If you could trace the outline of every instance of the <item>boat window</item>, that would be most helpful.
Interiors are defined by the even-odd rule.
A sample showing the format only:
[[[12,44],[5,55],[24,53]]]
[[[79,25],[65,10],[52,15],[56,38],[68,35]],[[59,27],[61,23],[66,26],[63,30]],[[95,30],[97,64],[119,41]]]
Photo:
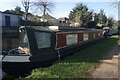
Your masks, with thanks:
[[[67,44],[77,43],[78,37],[77,36],[79,35],[75,34],[67,34],[66,37]]]
[[[45,48],[50,47],[51,43],[50,45],[51,39],[51,34],[50,33],[42,32],[35,32],[36,40],[37,40],[37,44],[39,49],[41,48]]]
[[[97,34],[100,36],[101,36],[101,33]]]
[[[85,41],[89,39],[89,34],[87,33],[83,33],[83,40]]]
[[[27,34],[23,28],[20,33],[20,46],[26,50],[29,51],[29,43]]]
[[[96,36],[94,32],[93,37],[94,39]]]

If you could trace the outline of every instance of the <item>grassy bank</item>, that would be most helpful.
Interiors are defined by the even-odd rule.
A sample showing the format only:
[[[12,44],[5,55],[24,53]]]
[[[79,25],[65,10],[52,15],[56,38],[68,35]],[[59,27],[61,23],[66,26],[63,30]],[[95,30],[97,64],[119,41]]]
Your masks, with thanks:
[[[54,65],[48,68],[42,68],[34,70],[33,70],[32,74],[25,78],[84,78],[88,76],[90,71],[96,67],[100,62],[100,59],[104,56],[106,52],[110,50],[113,46],[113,45],[117,43],[118,39],[118,37],[116,36],[115,36],[111,37],[112,38],[102,40],[96,44],[90,46],[83,49],[78,52],[76,52],[73,56],[69,56],[65,58],[65,59],[61,61],[57,61]]]

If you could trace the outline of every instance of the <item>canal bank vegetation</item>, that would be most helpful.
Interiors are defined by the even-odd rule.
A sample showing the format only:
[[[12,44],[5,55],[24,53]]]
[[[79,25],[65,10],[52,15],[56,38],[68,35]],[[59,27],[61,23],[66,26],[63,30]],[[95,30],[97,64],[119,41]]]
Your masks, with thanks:
[[[84,78],[88,77],[90,72],[97,67],[100,63],[100,61],[105,54],[106,53],[118,42],[118,36],[113,36],[113,37],[106,39],[102,40],[99,42],[93,45],[90,45],[90,46],[83,49],[82,49],[74,54],[74,55],[66,57],[64,60],[58,61],[54,64],[51,66],[47,68],[42,68],[36,69],[32,71],[31,75],[30,75],[25,78]]]

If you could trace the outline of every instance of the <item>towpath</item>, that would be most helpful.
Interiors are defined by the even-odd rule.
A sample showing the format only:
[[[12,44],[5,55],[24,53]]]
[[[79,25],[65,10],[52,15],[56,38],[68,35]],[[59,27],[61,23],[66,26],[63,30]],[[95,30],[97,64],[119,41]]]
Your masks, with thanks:
[[[104,57],[101,61],[101,63],[98,68],[97,68],[92,72],[91,76],[92,80],[94,78],[94,80],[95,80],[95,78],[99,78],[100,80],[104,79],[103,80],[107,79],[108,80],[112,80],[110,79],[115,80],[120,80],[120,78],[118,77],[120,77],[118,73],[118,65],[119,67],[118,63],[119,65],[118,61],[120,58],[119,59],[120,55],[120,43],[116,45],[115,45],[111,51],[109,52],[108,52],[107,56]]]

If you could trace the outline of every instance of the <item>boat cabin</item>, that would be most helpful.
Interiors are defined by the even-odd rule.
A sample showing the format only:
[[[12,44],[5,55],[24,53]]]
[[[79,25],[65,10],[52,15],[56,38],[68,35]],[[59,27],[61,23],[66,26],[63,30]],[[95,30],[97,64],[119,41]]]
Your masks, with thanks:
[[[81,43],[95,39],[101,38],[103,36],[103,32],[102,30],[94,29],[85,29],[69,30],[53,30],[48,27],[32,26],[28,26],[26,27],[21,27],[20,30],[20,44],[19,49],[20,49],[26,53],[30,55],[37,54],[37,53],[39,54],[44,53],[44,54],[49,52],[53,52],[57,50],[71,46],[77,45],[77,44]]]
[[[55,49],[55,40],[56,42],[55,37],[55,32],[54,31],[49,29],[50,28],[39,27],[41,26],[37,26],[33,27],[35,26],[29,26],[31,27],[28,26],[26,27],[22,27],[19,29],[20,31],[19,30],[20,34],[20,44],[19,49],[20,49],[25,52],[31,55],[41,52],[43,53],[47,52],[52,51]]]

